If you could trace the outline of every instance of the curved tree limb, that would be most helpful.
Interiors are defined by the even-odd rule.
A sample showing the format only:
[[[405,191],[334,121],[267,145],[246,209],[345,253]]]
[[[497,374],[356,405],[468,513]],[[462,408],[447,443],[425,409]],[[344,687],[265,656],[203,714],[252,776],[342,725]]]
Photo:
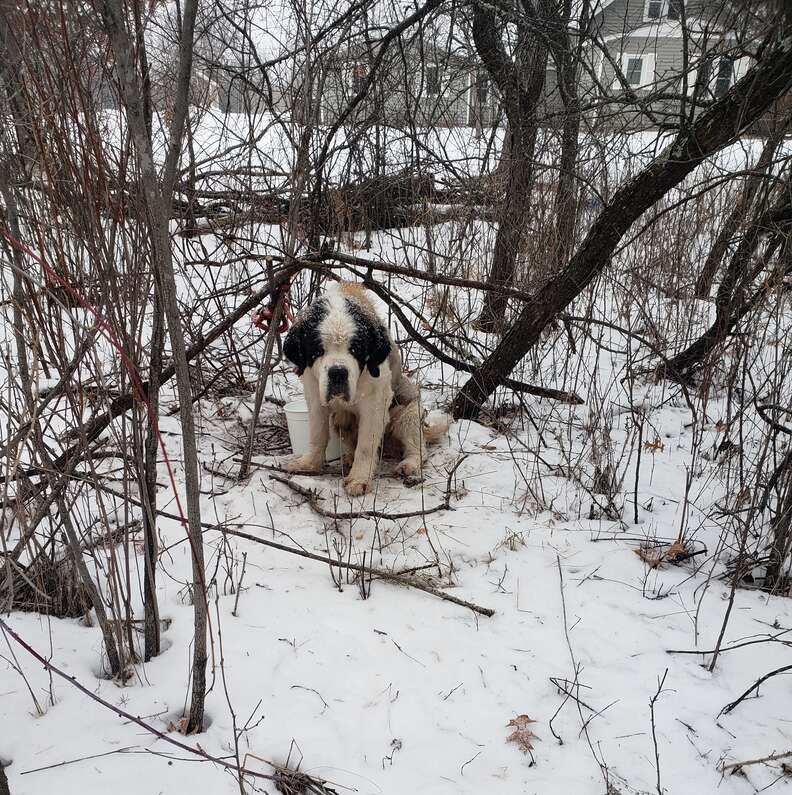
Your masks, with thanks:
[[[715,103],[686,129],[642,171],[619,189],[598,217],[578,250],[561,272],[545,284],[523,308],[515,322],[489,357],[471,376],[458,395],[453,407],[454,417],[475,417],[483,404],[504,381],[515,366],[539,340],[544,329],[606,268],[617,245],[634,221],[670,190],[677,185],[706,158],[739,137],[773,102],[787,93],[792,83],[792,36],[787,35],[765,53],[761,61],[746,74],[722,99]]]

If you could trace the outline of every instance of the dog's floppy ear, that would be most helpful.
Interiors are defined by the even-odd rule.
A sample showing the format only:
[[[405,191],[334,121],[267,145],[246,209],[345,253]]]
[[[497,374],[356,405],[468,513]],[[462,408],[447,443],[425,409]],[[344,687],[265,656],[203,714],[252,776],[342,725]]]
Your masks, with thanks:
[[[305,348],[305,339],[304,330],[301,324],[296,324],[289,330],[284,341],[283,352],[285,356],[295,367],[299,376],[301,377],[307,365],[307,358]]]
[[[381,322],[373,323],[369,339],[368,352],[366,366],[372,376],[376,378],[380,373],[380,366],[388,357],[391,351],[391,343],[385,327]]]
[[[326,302],[320,299],[313,302],[295,321],[285,338],[283,350],[285,357],[294,364],[298,375],[302,376],[305,370],[313,365],[318,358],[323,355],[324,349],[320,331],[320,325],[327,313]]]

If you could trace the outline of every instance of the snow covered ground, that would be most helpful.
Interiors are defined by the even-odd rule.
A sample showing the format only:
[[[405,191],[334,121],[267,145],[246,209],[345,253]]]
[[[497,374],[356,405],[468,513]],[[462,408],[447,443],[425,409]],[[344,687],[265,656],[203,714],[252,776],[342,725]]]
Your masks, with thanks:
[[[645,535],[673,538],[679,519],[676,513],[679,471],[671,462],[684,453],[685,437],[671,437],[640,497],[656,498],[652,521],[629,528],[557,515],[532,518],[514,509],[522,478],[502,438],[476,424],[458,423],[447,444],[433,454],[430,475],[423,493],[384,478],[370,503],[388,511],[416,510],[439,503],[447,469],[462,451],[471,454],[457,472],[453,510],[398,522],[344,521],[332,529],[289,491],[259,472],[241,486],[215,480],[216,496],[202,500],[205,519],[237,521],[249,533],[325,554],[333,538],[344,538],[355,561],[373,549],[374,563],[398,570],[436,560],[454,569],[452,594],[496,610],[490,619],[414,590],[375,581],[366,600],[352,582],[336,589],[327,566],[232,538],[230,556],[237,562],[247,552],[247,571],[236,617],[232,616],[236,596],[220,591],[212,616],[217,661],[223,658],[229,698],[239,725],[253,724],[240,741],[249,768],[269,772],[262,759],[285,762],[293,740],[304,771],[329,780],[339,792],[460,792],[603,793],[602,764],[617,792],[655,791],[656,770],[648,704],[668,668],[655,716],[663,787],[667,792],[750,792],[773,777],[760,767],[721,781],[718,761],[753,757],[788,748],[790,695],[778,678],[731,714],[718,718],[719,711],[762,673],[789,662],[788,648],[779,644],[750,645],[723,655],[713,674],[703,668],[701,655],[668,655],[666,649],[712,648],[724,613],[728,587],[687,566],[651,572],[633,552]],[[2,679],[3,756],[14,762],[8,770],[12,793],[235,792],[237,785],[229,773],[191,759],[90,701],[66,682],[54,680],[17,647],[16,658],[46,714],[36,717],[24,682],[6,661]],[[101,636],[78,620],[47,620],[35,615],[11,615],[10,624],[36,649],[94,692],[163,730],[183,710],[191,633],[191,609],[182,600],[190,559],[177,523],[163,522],[163,537],[171,544],[159,591],[162,616],[173,621],[164,636],[169,647],[156,661],[138,667],[135,680],[124,687],[97,677]],[[729,645],[792,623],[790,600],[738,591],[726,639]],[[231,753],[235,729],[217,668],[207,710],[212,723],[204,735],[187,739],[217,757]],[[534,763],[509,742],[506,724],[520,713],[535,719]],[[334,476],[297,479],[321,490],[326,505],[350,510]],[[551,678],[573,681],[577,670],[582,707],[560,695]],[[28,772],[86,755],[117,753],[38,772]],[[217,550],[220,537],[210,532],[206,543]]]
[[[704,654],[668,654],[668,650],[713,649],[727,608],[729,586],[718,578],[724,567],[704,554],[672,567],[651,570],[635,552],[645,539],[673,540],[678,533],[691,441],[689,409],[657,387],[647,391],[655,450],[645,453],[639,485],[639,524],[633,524],[631,486],[625,486],[623,522],[589,518],[590,499],[557,469],[585,444],[588,410],[531,402],[532,415],[544,438],[513,416],[508,435],[469,421],[453,423],[448,438],[433,450],[424,486],[411,489],[387,475],[394,462],[382,462],[383,475],[364,505],[386,513],[417,512],[407,519],[326,519],[261,467],[243,484],[218,474],[235,471],[237,419],[248,417],[249,397],[226,397],[202,402],[202,519],[301,549],[350,560],[397,571],[415,568],[449,593],[495,611],[489,618],[421,591],[376,579],[364,588],[344,571],[243,539],[207,530],[208,570],[214,574],[208,729],[198,737],[171,736],[233,761],[235,731],[245,768],[271,774],[269,762],[297,764],[341,793],[538,793],[658,792],[656,758],[649,703],[664,680],[653,714],[662,792],[704,792],[751,793],[784,774],[758,765],[722,778],[719,765],[789,748],[791,695],[779,676],[726,716],[719,712],[761,675],[790,661],[786,644],[748,644],[722,654],[711,674]],[[67,682],[54,678],[9,638],[2,652],[0,756],[6,760],[12,794],[239,792],[232,773],[182,752],[93,702]],[[163,731],[185,710],[192,627],[188,588],[191,561],[179,522],[161,520],[164,547],[159,594],[166,650],[121,686],[102,677],[100,630],[80,620],[50,620],[34,614],[12,614],[7,621],[33,648],[97,695]],[[740,589],[736,595],[724,646],[792,627],[792,602]],[[723,492],[715,467],[696,469],[686,521],[686,538],[715,554],[720,531],[706,518]],[[324,510],[347,513],[361,506],[345,497],[337,475],[295,476],[295,483],[318,490]],[[420,371],[428,403],[442,403],[453,391],[434,366]],[[529,755],[508,739],[517,716],[530,715],[535,740]],[[162,424],[181,485],[179,425],[165,415]],[[283,372],[273,382],[272,393],[281,399],[300,392],[295,378]],[[465,456],[451,480],[451,510],[430,511],[444,499],[449,469]],[[615,446],[627,440],[626,414],[615,412]],[[239,581],[244,554],[247,565],[237,610],[232,585]],[[250,779],[247,791],[275,792],[272,783]],[[165,511],[175,510],[165,488],[159,497]],[[276,463],[281,456],[257,455],[257,464]],[[276,419],[277,408],[268,404],[263,422]],[[38,716],[28,685],[44,713]]]
[[[350,502],[336,474],[294,477],[294,483],[317,491],[324,511],[353,512],[362,507],[409,518],[327,519],[270,474],[287,450],[259,451],[250,480],[235,482],[241,426],[250,417],[251,395],[204,398],[195,410],[201,433],[202,520],[297,549],[398,572],[409,570],[446,593],[495,611],[490,618],[422,591],[377,579],[361,583],[350,572],[213,529],[206,530],[207,568],[212,580],[210,686],[205,733],[186,738],[169,728],[185,710],[191,654],[190,555],[180,522],[161,518],[162,569],[157,580],[165,651],[122,685],[104,678],[101,636],[94,622],[15,613],[3,619],[35,650],[96,695],[176,739],[252,771],[272,775],[271,763],[296,765],[340,793],[533,793],[537,795],[719,792],[740,795],[790,783],[781,767],[751,766],[738,775],[721,774],[722,765],[790,749],[792,696],[781,675],[727,714],[719,714],[761,675],[791,662],[784,634],[775,642],[749,643],[792,628],[792,601],[742,589],[736,592],[717,666],[707,670],[729,604],[728,559],[713,512],[733,488],[718,462],[723,401],[711,399],[697,429],[678,389],[640,384],[630,393],[618,379],[626,358],[581,340],[576,355],[543,356],[525,363],[515,377],[580,392],[588,403],[578,408],[529,399],[530,417],[506,409],[500,429],[461,420],[432,451],[423,486],[409,488],[389,475],[394,462],[383,461],[375,494]],[[100,793],[120,795],[240,792],[234,771],[190,755],[89,699],[69,682],[52,676],[8,635],[0,640],[0,747],[13,795]],[[621,522],[591,502],[591,428],[605,424],[614,460],[623,479],[616,500]],[[442,408],[464,380],[411,344],[403,349],[430,406]],[[672,542],[682,530],[696,557],[653,570],[635,552],[647,541]],[[407,233],[375,235],[372,253],[402,264],[420,265],[421,241]],[[175,395],[166,389],[161,424],[179,488],[183,487],[179,422],[168,412]],[[634,523],[634,454],[629,453],[635,406],[646,416],[638,490],[638,523]],[[621,160],[603,160],[618,184],[655,146],[635,136],[636,150]],[[270,395],[281,400],[300,394],[298,380],[282,367],[269,384]],[[509,739],[524,714],[534,721],[531,753]],[[712,168],[739,168],[749,153],[734,146]],[[183,285],[185,303],[195,302],[194,328],[218,320],[198,312],[200,294]],[[209,135],[207,169],[217,166],[228,142]],[[163,464],[159,507],[176,511]],[[418,301],[417,285],[391,280],[405,301]],[[276,792],[266,779],[245,778],[246,791]],[[262,425],[283,423],[279,408],[266,403]],[[287,169],[274,144],[262,147],[268,163]],[[602,342],[623,350],[625,339],[608,332]],[[767,342],[767,368],[771,367],[779,340]],[[242,322],[239,340],[249,344],[255,333]],[[433,511],[444,499],[450,482],[450,508]],[[476,229],[482,251],[487,249],[486,229]],[[711,306],[693,307],[704,323]],[[694,458],[694,430],[704,437]],[[242,279],[245,273],[229,268],[225,277]],[[463,310],[463,292],[450,291]],[[689,469],[689,504],[683,508]]]
[[[361,136],[357,127],[341,128],[328,144],[328,161],[323,169],[326,180],[341,182],[365,179],[374,173],[397,173],[420,162],[423,173],[433,174],[439,187],[495,170],[503,142],[503,129],[486,128],[479,133],[470,127],[404,129],[382,125]],[[269,112],[227,113],[213,106],[195,115],[192,144],[199,188],[213,189],[286,191],[296,159],[296,145],[302,129],[286,115],[276,116]],[[672,134],[648,130],[629,133],[598,130],[581,132],[578,162],[588,188],[607,194],[648,165],[672,140]],[[698,172],[698,180],[712,179],[751,167],[764,146],[761,138],[744,137],[708,159]],[[549,128],[541,130],[535,148],[539,174],[554,179],[560,151],[559,132]],[[119,150],[126,124],[121,111],[104,111],[105,144]],[[167,151],[168,119],[159,116],[155,118],[155,155],[163,162]],[[326,142],[330,127],[318,127],[311,139],[310,151],[315,159]],[[778,160],[792,150],[792,139],[788,139],[778,148]]]

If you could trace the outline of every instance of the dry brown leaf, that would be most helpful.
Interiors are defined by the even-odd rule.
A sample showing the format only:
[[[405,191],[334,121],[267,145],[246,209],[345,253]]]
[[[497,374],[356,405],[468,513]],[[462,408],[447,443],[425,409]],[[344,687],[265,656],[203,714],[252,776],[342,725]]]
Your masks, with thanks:
[[[648,441],[644,443],[644,450],[647,452],[661,452],[665,450],[665,446],[662,440],[657,436],[654,441]]]
[[[187,725],[187,719],[183,717],[176,722],[170,720],[166,729],[170,732],[175,732],[184,733]]]
[[[667,550],[664,555],[665,558],[673,562],[677,561],[680,558],[688,555],[688,550],[685,544],[680,541],[675,541]]]
[[[665,549],[659,546],[644,545],[633,551],[652,569],[662,568],[667,561],[673,563],[686,558],[690,552],[683,542],[676,541]]]
[[[172,732],[177,732],[183,734],[187,734],[188,718],[184,716],[176,722],[170,720],[167,727],[167,731]],[[199,733],[196,729],[190,734],[195,734]]]
[[[650,568],[654,569],[662,567],[664,557],[660,551],[659,548],[650,546],[642,546],[634,550],[634,553],[640,557]]]
[[[536,722],[527,715],[521,714],[509,721],[507,728],[514,728],[514,730],[507,738],[507,742],[514,742],[524,754],[529,754],[533,749],[533,742],[539,739],[531,730],[528,726]]]

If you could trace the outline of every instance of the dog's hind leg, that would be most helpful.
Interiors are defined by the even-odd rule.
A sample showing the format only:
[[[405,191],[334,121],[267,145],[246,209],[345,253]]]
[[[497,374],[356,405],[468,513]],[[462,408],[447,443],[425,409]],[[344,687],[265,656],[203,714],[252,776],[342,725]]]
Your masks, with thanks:
[[[422,477],[423,462],[426,458],[426,449],[424,441],[420,402],[415,400],[406,405],[399,405],[391,410],[389,430],[392,436],[401,443],[403,450],[402,459],[396,470],[408,480],[414,481]]]

